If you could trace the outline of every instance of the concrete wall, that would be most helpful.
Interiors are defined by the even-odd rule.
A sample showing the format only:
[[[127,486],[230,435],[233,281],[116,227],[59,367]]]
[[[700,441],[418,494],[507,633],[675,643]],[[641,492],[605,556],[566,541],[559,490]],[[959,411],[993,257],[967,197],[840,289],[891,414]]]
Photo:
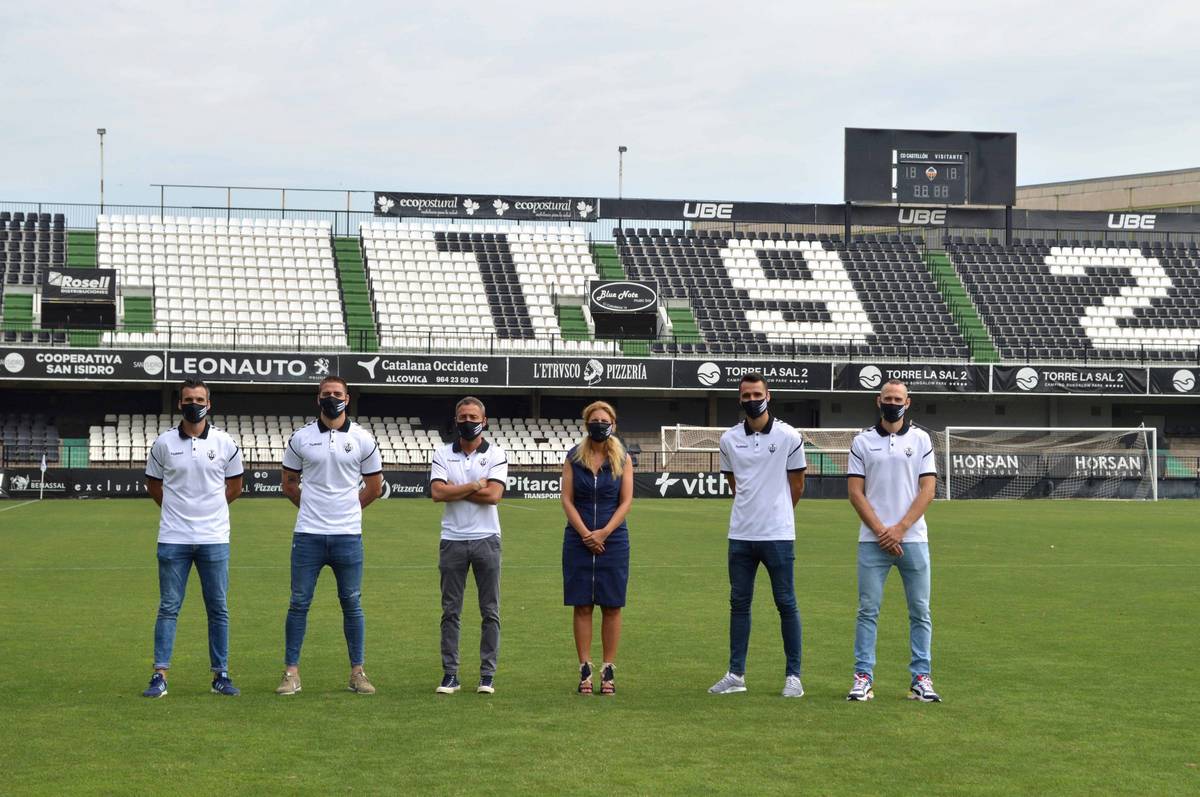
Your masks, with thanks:
[[[1069,211],[1093,211],[1139,209],[1171,209],[1193,211],[1200,207],[1200,168],[1173,171],[1022,186],[1017,187],[1017,208]]]

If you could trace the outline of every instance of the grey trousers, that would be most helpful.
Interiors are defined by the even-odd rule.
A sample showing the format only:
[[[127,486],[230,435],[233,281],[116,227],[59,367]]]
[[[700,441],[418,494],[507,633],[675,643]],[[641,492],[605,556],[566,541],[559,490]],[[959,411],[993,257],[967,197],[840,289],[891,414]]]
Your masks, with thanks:
[[[480,676],[495,676],[500,639],[500,598],[501,544],[499,535],[493,535],[486,538],[474,540],[441,540],[439,555],[442,601],[441,638],[441,651],[444,673],[458,674],[460,625],[468,568],[474,572],[482,621],[480,647]]]

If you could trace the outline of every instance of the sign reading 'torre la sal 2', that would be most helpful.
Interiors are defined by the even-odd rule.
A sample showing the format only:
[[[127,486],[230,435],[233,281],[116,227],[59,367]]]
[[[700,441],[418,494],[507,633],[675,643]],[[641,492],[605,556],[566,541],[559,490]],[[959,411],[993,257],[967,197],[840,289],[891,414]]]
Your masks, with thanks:
[[[1177,395],[1195,395],[1200,394],[1200,368],[1176,367],[1155,367],[1149,369],[1149,391],[1154,394]]]
[[[285,352],[168,352],[166,379],[174,380],[192,377],[214,382],[302,383],[316,383],[325,376],[337,375],[338,355]]]
[[[811,390],[828,391],[831,387],[832,364],[827,362],[803,362],[743,360],[675,360],[673,364],[673,388],[737,389],[743,376],[748,373],[761,373],[772,390]]]
[[[902,381],[913,393],[987,393],[989,388],[989,372],[987,366],[955,364],[936,364],[914,363],[908,364],[850,363],[838,365],[835,370],[833,384],[835,390],[878,392],[887,381],[894,379]]]
[[[593,313],[636,313],[655,312],[658,302],[658,291],[656,282],[624,280],[626,281],[593,281],[589,283],[589,300],[590,308]]]
[[[994,366],[992,374],[992,388],[994,392],[1023,393],[1127,394],[1144,395],[1147,391],[1147,372],[1145,368],[1137,368],[1041,365],[1023,366]]]

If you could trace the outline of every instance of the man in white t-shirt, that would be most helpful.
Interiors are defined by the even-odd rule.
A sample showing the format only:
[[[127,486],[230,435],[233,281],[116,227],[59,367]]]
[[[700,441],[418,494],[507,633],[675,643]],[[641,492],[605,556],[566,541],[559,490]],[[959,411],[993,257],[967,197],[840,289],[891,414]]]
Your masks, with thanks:
[[[146,468],[147,492],[161,508],[157,550],[160,600],[154,635],[154,673],[143,697],[158,698],[167,695],[167,675],[173,650],[178,614],[183,602],[190,570],[194,563],[200,582],[207,615],[210,664],[213,673],[212,692],[233,697],[240,693],[228,676],[228,628],[227,595],[230,527],[228,506],[242,493],[243,469],[239,448],[228,434],[208,423],[211,401],[209,389],[202,380],[188,380],[181,386],[179,406],[184,418],[179,425],[161,434],[151,446]]]
[[[857,558],[859,599],[854,649],[856,659],[854,681],[846,700],[863,701],[872,699],[877,622],[885,581],[893,565],[902,576],[910,620],[911,676],[910,698],[926,702],[941,702],[931,680],[930,562],[924,513],[934,497],[936,486],[936,458],[930,436],[906,417],[911,402],[906,385],[897,379],[885,383],[877,399],[881,420],[855,437],[848,457],[848,488],[850,500],[861,520]]]
[[[794,591],[795,505],[803,494],[806,463],[801,432],[769,414],[770,391],[763,375],[748,372],[739,384],[739,398],[746,420],[726,431],[720,439],[720,468],[734,493],[729,529],[728,568],[730,583],[730,656],[727,674],[708,690],[714,694],[728,694],[746,691],[744,675],[751,623],[751,609],[755,579],[759,564],[766,566],[780,619],[786,663],[783,697],[801,697],[804,693],[801,681],[801,622]]]
[[[481,436],[487,422],[483,401],[469,395],[458,402],[455,409],[456,440],[436,450],[431,461],[430,485],[432,500],[444,504],[439,551],[442,596],[441,649],[444,677],[435,691],[440,694],[453,694],[461,689],[458,678],[460,622],[468,571],[473,569],[482,621],[480,647],[480,678],[476,692],[493,694],[500,637],[500,618],[501,532],[497,507],[505,490],[508,464],[505,449]]]
[[[350,663],[349,690],[361,694],[373,694],[376,690],[364,672],[365,622],[360,602],[363,569],[362,510],[382,494],[382,467],[380,451],[372,435],[348,417],[350,394],[345,380],[329,375],[318,386],[319,415],[315,421],[296,431],[288,441],[282,463],[283,494],[299,508],[291,548],[291,596],[285,629],[285,672],[276,694],[292,695],[302,691],[298,668],[306,629],[307,615],[321,570],[328,564],[334,574],[343,615],[343,624]]]

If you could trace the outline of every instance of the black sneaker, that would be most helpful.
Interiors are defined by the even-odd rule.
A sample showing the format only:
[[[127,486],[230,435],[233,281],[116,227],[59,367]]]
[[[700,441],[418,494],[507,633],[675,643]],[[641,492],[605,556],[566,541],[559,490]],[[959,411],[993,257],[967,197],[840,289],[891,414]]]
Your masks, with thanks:
[[[216,694],[231,696],[236,696],[240,695],[240,690],[234,685],[229,677],[227,672],[222,671],[214,674],[214,679],[211,685],[211,691]]]
[[[452,694],[458,692],[461,686],[456,674],[445,674],[440,684],[435,691],[439,694]]]
[[[481,676],[477,687],[477,693],[486,694],[492,694],[495,692],[494,683],[494,676],[487,675],[485,676]]]

